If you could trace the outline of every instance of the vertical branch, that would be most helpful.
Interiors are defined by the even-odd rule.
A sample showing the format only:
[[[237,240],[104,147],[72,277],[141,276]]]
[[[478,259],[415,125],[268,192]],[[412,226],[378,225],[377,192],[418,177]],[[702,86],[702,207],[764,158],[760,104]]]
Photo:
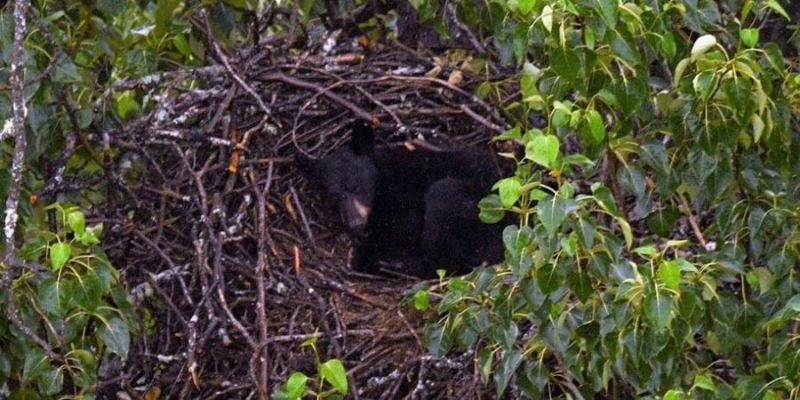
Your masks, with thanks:
[[[257,285],[257,313],[259,332],[259,345],[257,350],[260,354],[260,364],[256,375],[258,380],[257,384],[260,400],[269,400],[269,361],[267,345],[268,341],[268,324],[266,316],[266,294],[265,279],[269,272],[267,260],[267,244],[266,201],[265,196],[269,192],[272,180],[273,162],[269,163],[267,180],[262,191],[253,172],[250,176],[257,200],[257,246],[258,256],[254,275]]]
[[[26,140],[24,121],[26,113],[26,106],[23,92],[24,86],[24,40],[26,33],[26,21],[25,17],[29,4],[29,0],[18,0],[15,4],[14,15],[15,27],[10,81],[11,87],[13,107],[13,126],[12,131],[15,138],[15,144],[11,172],[10,185],[6,202],[4,227],[5,241],[5,253],[3,257],[4,269],[0,287],[7,297],[7,316],[12,323],[40,346],[52,359],[61,359],[53,351],[49,344],[41,338],[20,320],[16,306],[16,301],[12,285],[13,278],[19,265],[16,259],[17,252],[14,233],[16,229],[18,218],[17,212],[21,190],[24,155]]]

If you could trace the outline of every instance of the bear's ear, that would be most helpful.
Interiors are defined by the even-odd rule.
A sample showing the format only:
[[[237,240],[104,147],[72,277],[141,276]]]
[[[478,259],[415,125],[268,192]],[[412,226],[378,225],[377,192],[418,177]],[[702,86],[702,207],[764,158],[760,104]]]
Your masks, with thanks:
[[[355,154],[371,156],[374,154],[375,142],[375,135],[371,125],[367,121],[361,120],[357,120],[350,124],[350,128],[352,132],[352,138],[350,144]]]

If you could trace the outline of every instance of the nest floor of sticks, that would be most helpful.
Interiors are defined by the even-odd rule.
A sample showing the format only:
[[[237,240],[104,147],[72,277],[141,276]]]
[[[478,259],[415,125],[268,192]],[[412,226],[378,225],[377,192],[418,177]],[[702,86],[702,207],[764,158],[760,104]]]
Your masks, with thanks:
[[[145,86],[159,105],[152,113],[94,139],[121,150],[113,159],[115,174],[109,182],[107,252],[133,294],[138,307],[148,310],[140,323],[143,333],[134,339],[129,360],[100,377],[105,384],[139,394],[157,389],[163,398],[249,398],[256,393],[257,374],[265,374],[271,388],[285,381],[294,370],[315,376],[316,361],[312,348],[301,344],[315,336],[320,360],[337,358],[345,364],[353,398],[475,398],[491,396],[483,386],[470,352],[454,353],[444,360],[429,357],[421,339],[423,325],[434,313],[423,314],[399,303],[417,280],[400,277],[378,277],[354,273],[347,265],[352,243],[340,225],[336,211],[320,199],[320,191],[300,176],[292,161],[297,153],[320,157],[348,141],[347,123],[359,118],[376,121],[379,143],[422,139],[438,146],[486,146],[493,132],[507,127],[494,106],[473,95],[479,82],[504,80],[499,67],[486,67],[477,75],[467,50],[447,50],[438,55],[424,55],[397,43],[367,50],[343,43],[325,56],[281,55],[265,50],[212,66],[129,84]]]

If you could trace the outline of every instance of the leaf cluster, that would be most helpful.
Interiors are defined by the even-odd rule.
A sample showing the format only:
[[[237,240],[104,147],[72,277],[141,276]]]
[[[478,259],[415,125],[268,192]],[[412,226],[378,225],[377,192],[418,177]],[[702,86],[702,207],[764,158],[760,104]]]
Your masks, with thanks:
[[[798,266],[800,255],[800,189],[798,185],[800,140],[798,118],[797,73],[783,53],[797,50],[761,40],[765,20],[773,15],[792,19],[779,2],[729,1],[723,9],[719,2],[580,0],[523,0],[488,3],[486,13],[470,13],[466,2],[458,2],[464,20],[492,37],[502,59],[521,66],[518,97],[507,104],[506,112],[518,125],[494,139],[523,144],[525,156],[505,155],[518,165],[515,174],[496,183],[495,192],[480,203],[483,220],[497,223],[510,211],[520,221],[503,232],[506,259],[500,269],[480,269],[465,278],[451,278],[437,307],[442,319],[426,328],[429,351],[442,356],[454,346],[476,346],[478,367],[500,396],[511,384],[532,398],[547,396],[589,398],[601,393],[624,393],[626,397],[654,396],[704,398],[786,398],[800,395],[800,367],[796,328],[800,320]],[[484,83],[478,95],[504,97],[504,83]],[[799,34],[785,25],[783,34],[796,46]]]

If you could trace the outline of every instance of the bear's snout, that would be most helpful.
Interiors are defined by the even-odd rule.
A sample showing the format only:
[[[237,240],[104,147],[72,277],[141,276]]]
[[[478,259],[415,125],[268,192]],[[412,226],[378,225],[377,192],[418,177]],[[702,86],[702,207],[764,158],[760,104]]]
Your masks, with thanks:
[[[370,207],[364,203],[355,196],[347,195],[342,200],[340,206],[341,216],[348,229],[353,233],[360,233],[364,231],[366,227],[370,211]]]

